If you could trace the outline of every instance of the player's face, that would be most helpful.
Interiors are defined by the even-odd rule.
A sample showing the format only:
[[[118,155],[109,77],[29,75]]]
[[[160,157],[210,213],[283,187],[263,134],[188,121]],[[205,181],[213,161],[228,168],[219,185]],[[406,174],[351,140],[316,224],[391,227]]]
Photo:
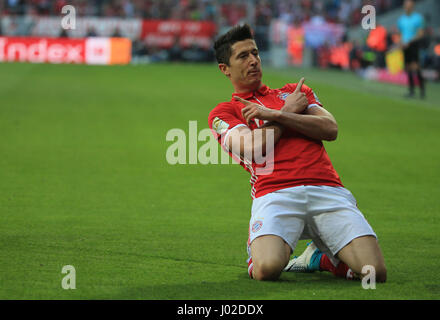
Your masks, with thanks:
[[[250,39],[245,40],[234,43],[231,48],[232,52],[229,62],[229,66],[226,66],[224,72],[230,79],[236,90],[249,91],[256,90],[260,85],[262,76],[261,61],[255,41]]]

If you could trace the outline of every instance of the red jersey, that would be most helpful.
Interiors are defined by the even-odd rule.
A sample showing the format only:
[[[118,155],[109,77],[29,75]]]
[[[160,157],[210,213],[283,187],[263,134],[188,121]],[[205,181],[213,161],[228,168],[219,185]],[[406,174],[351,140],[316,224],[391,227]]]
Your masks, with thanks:
[[[340,179],[331,162],[322,142],[308,137],[298,132],[291,130],[285,130],[275,146],[273,157],[273,169],[270,174],[257,174],[257,168],[263,166],[254,162],[250,163],[240,160],[240,164],[251,174],[252,198],[257,198],[271,192],[286,188],[303,185],[314,185],[343,186]],[[217,105],[209,114],[208,123],[217,141],[221,144],[230,131],[240,126],[247,126],[252,130],[262,126],[264,121],[255,119],[248,125],[242,115],[241,110],[246,106],[233,98],[228,102],[224,102]],[[269,108],[279,110],[283,107],[285,98],[296,89],[297,84],[286,84],[282,89],[271,89],[263,84],[256,92],[240,93],[235,93],[231,96],[238,96],[251,102],[259,104]],[[306,93],[310,107],[316,105],[323,107],[312,89],[303,84],[301,91]],[[227,149],[223,144],[223,148]],[[231,156],[235,157],[229,152]]]

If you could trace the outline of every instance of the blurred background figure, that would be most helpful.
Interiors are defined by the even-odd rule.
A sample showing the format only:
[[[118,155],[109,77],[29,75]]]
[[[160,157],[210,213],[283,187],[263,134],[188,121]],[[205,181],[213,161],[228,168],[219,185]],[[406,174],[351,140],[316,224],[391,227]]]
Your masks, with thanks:
[[[87,37],[96,37],[98,36],[96,32],[94,27],[89,27],[87,30],[86,38]]]
[[[408,77],[409,91],[407,97],[413,97],[416,82],[420,88],[420,95],[423,99],[425,96],[425,88],[424,81],[419,63],[420,59],[420,55],[419,51],[425,35],[424,28],[425,30],[425,22],[422,15],[414,11],[414,0],[405,0],[404,5],[404,9],[405,13],[398,19],[398,27],[401,34],[401,45],[403,49],[404,55],[405,69],[407,73]]]

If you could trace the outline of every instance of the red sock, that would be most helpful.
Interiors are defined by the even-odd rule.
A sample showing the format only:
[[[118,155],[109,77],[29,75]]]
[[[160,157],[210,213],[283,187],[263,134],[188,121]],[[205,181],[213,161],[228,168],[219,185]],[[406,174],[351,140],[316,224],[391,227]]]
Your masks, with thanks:
[[[322,254],[322,256],[320,262],[320,270],[323,271],[329,271],[335,275],[337,277],[341,277],[349,280],[353,279],[353,273],[351,269],[344,263],[342,261],[335,267],[326,254]]]

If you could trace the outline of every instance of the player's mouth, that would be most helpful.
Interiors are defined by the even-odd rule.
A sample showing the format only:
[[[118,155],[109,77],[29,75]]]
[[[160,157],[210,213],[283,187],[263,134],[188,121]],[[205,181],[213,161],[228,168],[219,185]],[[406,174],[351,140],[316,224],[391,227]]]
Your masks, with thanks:
[[[260,70],[258,69],[252,69],[254,70],[250,70],[248,73],[248,75],[258,75],[260,74]]]

